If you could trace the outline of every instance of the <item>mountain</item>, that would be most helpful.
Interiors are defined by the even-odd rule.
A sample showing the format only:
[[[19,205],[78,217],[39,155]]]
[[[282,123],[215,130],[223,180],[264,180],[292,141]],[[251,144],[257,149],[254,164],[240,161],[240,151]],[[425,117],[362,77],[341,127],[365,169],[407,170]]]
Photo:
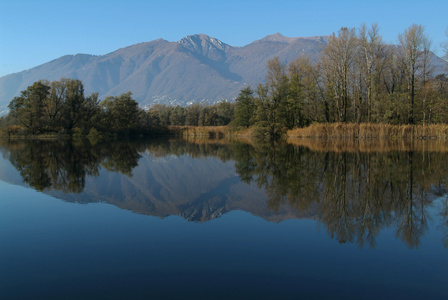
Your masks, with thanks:
[[[233,47],[203,33],[186,37],[177,42],[171,42],[161,39],[129,46],[105,55],[98,56],[83,54],[67,55],[34,68],[0,78],[0,106],[5,107],[11,99],[39,79],[58,80],[63,77],[82,79],[86,93],[98,92],[100,98],[132,91],[134,97],[142,106],[154,103],[179,104],[183,105],[193,102],[205,101],[211,103],[225,99],[234,99],[246,85],[256,85],[264,81],[267,60],[276,56],[286,63],[303,54],[315,58],[325,44],[326,37],[304,38],[290,38],[277,34],[271,35],[243,47]]]
[[[329,38],[324,36],[304,38],[290,38],[277,33],[253,42],[243,47],[233,47],[215,38],[202,34],[188,36],[177,42],[171,42],[161,39],[129,46],[105,55],[98,56],[83,54],[67,55],[34,68],[0,78],[0,112],[5,109],[11,99],[39,79],[58,80],[63,77],[73,78],[82,80],[86,94],[98,92],[101,100],[107,96],[114,96],[131,91],[135,99],[143,106],[156,103],[185,105],[194,102],[203,102],[212,103],[225,99],[230,100],[235,98],[241,90],[248,85],[254,86],[263,82],[265,77],[267,60],[277,56],[282,62],[287,63],[302,55],[306,55],[316,60]],[[437,73],[441,73],[446,63],[435,55],[433,61]]]

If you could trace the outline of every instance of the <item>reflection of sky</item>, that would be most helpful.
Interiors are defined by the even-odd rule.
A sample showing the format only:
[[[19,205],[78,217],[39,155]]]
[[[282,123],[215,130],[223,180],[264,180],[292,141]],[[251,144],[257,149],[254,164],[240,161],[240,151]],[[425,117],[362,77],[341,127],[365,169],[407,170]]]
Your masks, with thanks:
[[[93,204],[83,205],[64,202],[33,190],[0,182],[1,195],[0,204],[0,289],[6,300],[16,297],[83,299],[102,297],[128,298],[132,296],[213,298],[217,295],[227,298],[286,298],[292,295],[325,298],[377,298],[387,295],[396,299],[420,299],[423,294],[428,300],[447,296],[446,286],[447,254],[441,243],[441,233],[433,224],[438,222],[438,216],[432,216],[430,227],[418,249],[410,249],[396,237],[393,229],[384,230],[377,240],[375,249],[365,248],[361,249],[355,244],[340,244],[325,233],[315,220],[291,220],[278,223],[269,222],[241,211],[233,211],[217,219],[203,223],[188,222],[180,217],[174,216],[163,219],[135,214],[108,204]]]

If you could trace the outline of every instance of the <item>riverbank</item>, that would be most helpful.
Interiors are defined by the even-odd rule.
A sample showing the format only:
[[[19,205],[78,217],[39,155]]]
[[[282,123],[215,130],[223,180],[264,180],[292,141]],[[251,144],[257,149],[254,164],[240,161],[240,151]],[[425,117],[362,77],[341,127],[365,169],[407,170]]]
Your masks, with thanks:
[[[417,139],[422,140],[444,140],[448,139],[448,125],[444,124],[420,125],[403,125],[381,124],[363,123],[359,124],[351,123],[321,123],[302,128],[297,128],[286,131],[284,137],[288,140],[302,138],[335,139],[361,139],[398,140],[402,139],[407,140]],[[241,129],[228,126],[170,126],[169,130],[173,135],[186,137],[215,138],[257,138],[257,131],[255,127]]]
[[[420,125],[402,125],[380,124],[363,123],[359,124],[349,123],[321,123],[302,128],[297,128],[285,131],[284,138],[289,141],[303,138],[322,139],[357,140],[357,139],[374,140],[437,140],[448,140],[448,125],[444,124]],[[154,135],[159,136],[169,135],[188,138],[220,139],[225,138],[249,139],[260,137],[256,134],[259,132],[256,127],[244,128],[237,128],[229,126],[172,126],[162,129],[154,129],[153,132],[138,136],[150,136]],[[21,139],[70,139],[69,135],[56,133],[35,135],[26,135],[15,132],[11,133],[4,130],[0,130],[0,138]],[[80,135],[76,137],[92,137],[96,138],[107,137],[113,137],[113,135],[102,135],[100,131],[95,134],[90,134],[86,136]]]
[[[403,125],[381,124],[363,123],[359,124],[349,123],[323,123],[319,124],[314,124],[308,127],[289,130],[286,134],[286,139],[303,138],[345,139],[424,139],[432,139],[443,140],[448,138],[448,125],[444,124],[418,125]]]
[[[347,153],[356,152],[367,153],[372,152],[409,151],[430,152],[448,152],[448,139],[441,140],[429,139],[431,140],[415,139],[345,139],[331,139],[301,138],[292,138],[287,140],[287,143],[296,146],[305,147],[312,151],[321,152],[343,152]]]

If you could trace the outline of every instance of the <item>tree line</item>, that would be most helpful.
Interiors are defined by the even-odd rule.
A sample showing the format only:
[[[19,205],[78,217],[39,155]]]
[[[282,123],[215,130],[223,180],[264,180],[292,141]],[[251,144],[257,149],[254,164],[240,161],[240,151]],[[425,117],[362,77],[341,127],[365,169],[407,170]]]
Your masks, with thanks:
[[[84,93],[84,88],[82,82],[76,79],[63,78],[59,81],[49,82],[45,80],[41,80],[34,83],[12,100],[8,106],[10,114],[2,119],[2,125],[14,130],[21,130],[28,134],[36,135],[50,133],[59,133],[73,135],[78,134],[82,135],[97,132],[129,135],[138,132],[144,132],[148,130],[149,119],[147,113],[138,106],[138,102],[133,99],[130,92],[121,95],[117,97],[107,97],[100,102],[97,92],[87,96]]]
[[[287,65],[276,58],[268,60],[266,81],[255,88],[247,87],[242,90],[234,102],[223,101],[212,105],[195,104],[186,107],[155,104],[147,110],[140,108],[130,92],[114,97],[108,97],[100,101],[96,92],[86,97],[81,80],[63,78],[58,81],[50,82],[43,80],[34,83],[11,101],[9,115],[0,119],[0,126],[7,127],[9,131],[21,130],[28,134],[40,134],[50,132],[68,134],[85,134],[100,132],[118,135],[129,135],[139,133],[150,133],[171,125],[210,126],[222,126],[230,124],[236,127],[253,127],[255,134],[270,137],[281,136],[286,130],[322,122],[416,124],[448,123],[448,78],[446,73],[435,75],[431,61],[434,57],[431,51],[431,42],[421,25],[413,24],[398,36],[399,46],[389,45],[383,42],[378,27],[375,23],[369,29],[365,24],[356,29],[343,27],[329,38],[317,62],[308,57],[299,57]],[[444,47],[446,60],[448,60],[448,41]]]
[[[235,104],[234,102],[223,101],[211,105],[207,105],[196,103],[186,107],[157,104],[148,109],[148,114],[150,118],[150,122],[152,126],[159,126],[164,127],[172,125],[177,126],[224,126],[229,124],[233,119]]]
[[[235,125],[247,127],[254,126],[262,133],[270,135],[278,135],[287,129],[306,126],[313,123],[328,122],[358,123],[363,122],[401,124],[431,124],[448,122],[448,78],[446,73],[435,75],[431,61],[434,57],[431,51],[431,42],[421,25],[414,24],[398,36],[399,46],[385,44],[375,23],[369,28],[365,25],[355,28],[341,28],[337,33],[329,37],[326,45],[316,62],[307,57],[299,57],[288,65],[284,64],[277,58],[268,61],[266,81],[255,88],[248,87],[241,92],[236,100],[234,120]],[[444,48],[448,60],[448,43]]]
[[[0,126],[12,133],[22,132],[26,134],[35,135],[51,133],[58,134],[78,135],[99,134],[110,134],[121,136],[127,136],[137,134],[147,134],[164,132],[169,125],[211,126],[221,126],[228,125],[233,117],[235,104],[225,101],[210,105],[203,105],[196,103],[188,107],[172,106],[157,104],[146,110],[140,108],[137,101],[132,98],[132,93],[128,92],[116,97],[110,96],[102,100],[98,100],[98,92],[86,96],[82,82],[76,79],[63,78],[58,81],[49,82],[45,80],[41,80],[34,83],[12,100],[8,106],[10,113],[5,117],[0,118]]]

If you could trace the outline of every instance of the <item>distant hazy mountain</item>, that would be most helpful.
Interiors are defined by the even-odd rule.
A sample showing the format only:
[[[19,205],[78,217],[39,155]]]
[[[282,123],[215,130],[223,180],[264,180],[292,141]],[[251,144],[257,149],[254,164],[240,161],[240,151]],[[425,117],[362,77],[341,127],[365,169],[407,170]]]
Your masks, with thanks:
[[[154,41],[132,45],[101,56],[81,54],[65,56],[28,70],[5,76],[0,78],[0,113],[7,105],[11,99],[39,79],[58,80],[62,77],[74,78],[82,80],[86,93],[99,92],[100,98],[122,94],[131,90],[134,98],[142,105],[157,103],[184,105],[193,102],[205,101],[211,103],[225,99],[234,99],[243,87],[249,85],[254,86],[263,82],[265,77],[267,60],[276,56],[285,64],[302,55],[307,55],[313,59],[317,58],[328,37],[294,38],[285,37],[278,33],[250,43],[243,47],[233,47],[214,38],[203,34],[188,36],[177,42],[170,42],[160,39]],[[434,61],[437,69],[442,69],[445,64],[441,59],[435,56]]]
[[[288,62],[303,54],[315,58],[325,44],[325,37],[303,38],[288,38],[278,34],[271,35],[243,47],[233,47],[206,35],[200,34],[186,37],[177,42],[170,42],[160,39],[119,49],[111,53],[100,56],[81,54],[65,56],[28,70],[5,76],[0,78],[0,106],[6,106],[11,99],[34,82],[41,79],[58,80],[62,77],[76,78],[83,81],[86,93],[99,92],[101,98],[111,95],[118,95],[132,90],[134,98],[144,105],[156,102],[160,103],[183,104],[202,101],[214,102],[224,99],[234,99],[241,89],[248,85],[255,85],[264,81],[267,59],[277,56],[284,62]]]

